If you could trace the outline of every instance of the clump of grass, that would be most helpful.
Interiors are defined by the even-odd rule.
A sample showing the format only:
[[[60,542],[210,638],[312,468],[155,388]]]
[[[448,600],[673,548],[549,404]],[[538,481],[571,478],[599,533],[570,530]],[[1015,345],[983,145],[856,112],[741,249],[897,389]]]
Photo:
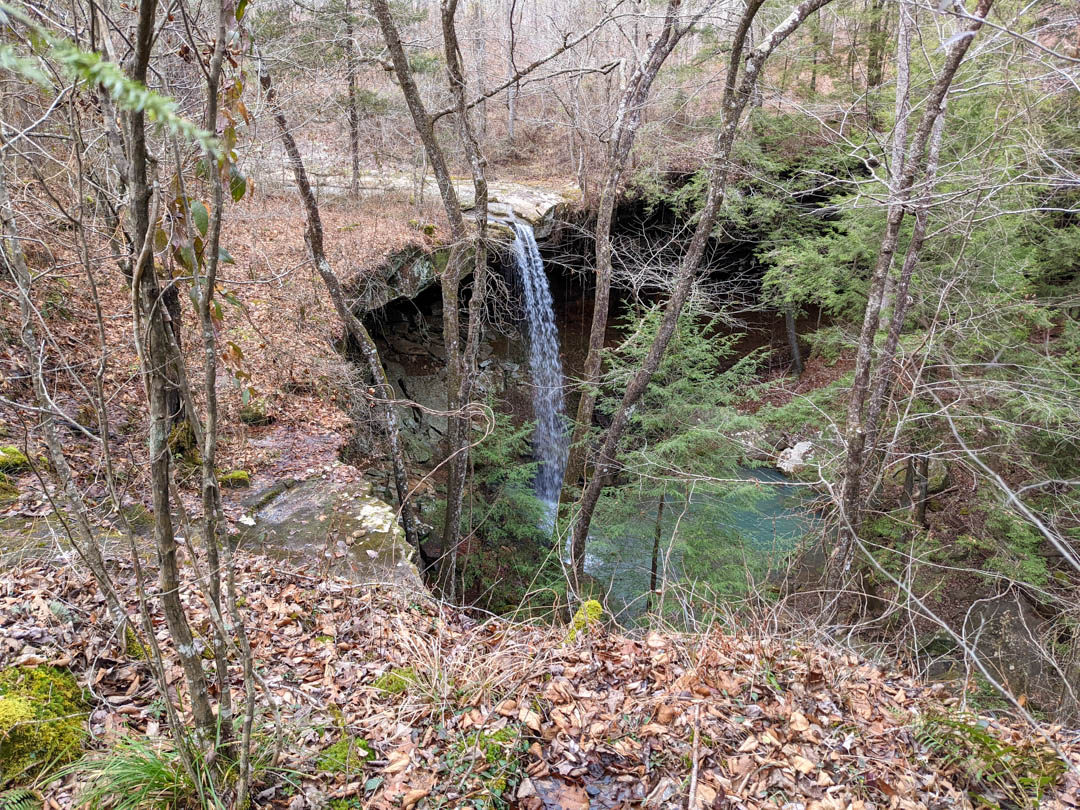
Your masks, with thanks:
[[[172,808],[198,805],[200,791],[174,750],[166,747],[156,747],[135,738],[123,738],[105,756],[86,759],[70,770],[78,772],[85,785],[78,797],[78,805],[92,809],[107,808],[111,810],[144,810],[148,808]]]

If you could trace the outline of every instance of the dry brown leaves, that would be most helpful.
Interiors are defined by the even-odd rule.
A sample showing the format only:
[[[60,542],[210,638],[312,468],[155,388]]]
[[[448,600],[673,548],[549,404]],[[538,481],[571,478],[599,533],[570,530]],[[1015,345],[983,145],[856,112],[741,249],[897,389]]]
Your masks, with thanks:
[[[504,791],[507,804],[523,808],[785,808],[792,809],[973,807],[958,774],[922,749],[913,732],[920,718],[955,701],[943,689],[883,670],[843,650],[747,636],[681,636],[652,633],[640,638],[597,632],[572,645],[565,643],[565,629],[492,620],[482,623],[423,598],[309,576],[258,556],[240,555],[238,579],[255,657],[285,717],[286,768],[305,777],[266,775],[257,803],[300,810],[338,797],[372,809],[469,806]],[[156,691],[145,664],[118,654],[103,625],[104,608],[92,581],[68,569],[34,564],[0,577],[0,665],[49,662],[72,667],[96,698],[90,725],[102,746],[119,733],[163,734]],[[1043,807],[1065,810],[1079,806],[1080,736],[1058,728],[1028,729],[994,720],[989,727],[1006,741],[1046,734],[1070,754],[1073,767]],[[357,774],[319,774],[314,760],[344,732],[370,740],[377,756]],[[412,668],[403,692],[381,690],[372,685],[380,675],[403,666]],[[201,599],[184,592],[198,633],[208,631]],[[185,688],[179,667],[168,667],[169,687],[182,697]],[[492,759],[509,763],[506,784],[496,783]],[[163,624],[156,635],[169,656],[170,645]],[[131,573],[120,572],[121,589],[132,591]],[[71,801],[69,787],[55,793],[60,805]],[[240,668],[230,671],[234,690],[240,688]],[[259,721],[269,731],[268,712]]]

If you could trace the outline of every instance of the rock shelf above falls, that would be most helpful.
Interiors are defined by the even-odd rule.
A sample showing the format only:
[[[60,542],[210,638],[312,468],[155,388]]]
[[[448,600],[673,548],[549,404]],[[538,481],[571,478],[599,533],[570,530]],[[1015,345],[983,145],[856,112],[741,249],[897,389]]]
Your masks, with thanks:
[[[354,310],[359,315],[376,310],[395,300],[414,298],[436,282],[449,257],[449,246],[428,247],[412,245],[390,255],[377,269],[350,284],[349,295],[355,299]],[[493,220],[514,218],[530,224],[537,240],[543,240],[552,236],[564,215],[582,198],[575,186],[547,187],[505,182],[494,182],[489,185],[489,215]],[[415,190],[417,183],[412,175],[367,173],[362,176],[361,193],[374,194],[392,189]],[[489,223],[489,239],[508,248],[514,240],[513,230],[507,225],[494,221]],[[471,180],[457,179],[455,187],[466,214],[474,208],[475,197]],[[438,197],[438,188],[430,178],[424,185],[424,195]]]

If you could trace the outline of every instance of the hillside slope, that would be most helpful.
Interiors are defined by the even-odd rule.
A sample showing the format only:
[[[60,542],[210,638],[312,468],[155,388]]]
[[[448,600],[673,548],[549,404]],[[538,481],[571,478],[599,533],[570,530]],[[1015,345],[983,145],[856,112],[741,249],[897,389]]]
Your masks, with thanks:
[[[418,594],[331,578],[310,567],[295,571],[265,557],[242,553],[238,567],[238,586],[265,689],[257,698],[265,710],[270,694],[281,714],[277,729],[273,711],[264,711],[257,733],[264,761],[255,803],[290,808],[513,806],[527,808],[691,807],[696,808],[919,808],[980,806],[1074,808],[1080,803],[1080,734],[1053,727],[1036,729],[966,713],[948,689],[880,668],[847,651],[758,633],[630,636],[605,628],[602,619],[539,627],[496,618],[482,623]],[[99,749],[127,734],[164,743],[164,721],[147,662],[119,652],[100,619],[106,613],[92,580],[69,568],[26,560],[0,577],[0,666],[69,666],[93,697],[89,727]],[[61,807],[71,806],[79,779],[49,787],[47,797]],[[166,663],[167,678],[182,694],[184,682],[178,666]],[[266,762],[278,734],[282,756],[274,769]],[[157,633],[167,663],[172,659],[164,626]],[[134,585],[132,571],[116,560],[121,580]],[[1052,743],[1071,760],[1067,769],[1049,747]],[[230,675],[238,694],[242,677],[238,665]]]

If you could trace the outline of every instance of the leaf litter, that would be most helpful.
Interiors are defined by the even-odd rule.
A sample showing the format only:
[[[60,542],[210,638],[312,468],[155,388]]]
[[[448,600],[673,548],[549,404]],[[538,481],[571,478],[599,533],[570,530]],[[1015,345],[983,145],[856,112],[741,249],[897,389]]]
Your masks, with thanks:
[[[256,661],[283,718],[283,756],[278,769],[261,773],[254,804],[298,810],[309,807],[416,808],[456,807],[585,808],[774,808],[790,810],[1022,807],[1027,800],[963,755],[944,755],[919,733],[935,716],[965,717],[944,684],[927,684],[868,662],[847,650],[755,634],[624,634],[597,627],[569,643],[565,626],[525,624],[497,617],[483,621],[421,595],[305,573],[243,550],[237,554],[237,585]],[[75,569],[39,561],[12,567],[0,577],[0,666],[48,663],[72,668],[94,699],[89,728],[101,749],[124,733],[166,737],[161,703],[147,664],[120,652],[107,627],[105,605],[92,579]],[[1080,808],[1080,733],[1049,724],[1033,729],[1006,719],[970,718],[1022,762],[1039,762],[1049,774],[1044,795],[1027,805],[1059,810]],[[319,772],[320,753],[348,734],[372,755],[351,759],[341,773]],[[155,631],[167,660],[166,674],[174,702],[185,705],[185,683],[160,616]],[[200,644],[208,644],[206,606],[190,587],[183,596]],[[49,787],[50,806],[71,807],[77,787],[60,782]],[[122,559],[113,560],[121,592],[134,593],[133,573]],[[260,695],[260,738],[273,734],[272,714]],[[239,662],[228,673],[238,698],[242,683]],[[1061,764],[1050,742],[1070,760]]]

